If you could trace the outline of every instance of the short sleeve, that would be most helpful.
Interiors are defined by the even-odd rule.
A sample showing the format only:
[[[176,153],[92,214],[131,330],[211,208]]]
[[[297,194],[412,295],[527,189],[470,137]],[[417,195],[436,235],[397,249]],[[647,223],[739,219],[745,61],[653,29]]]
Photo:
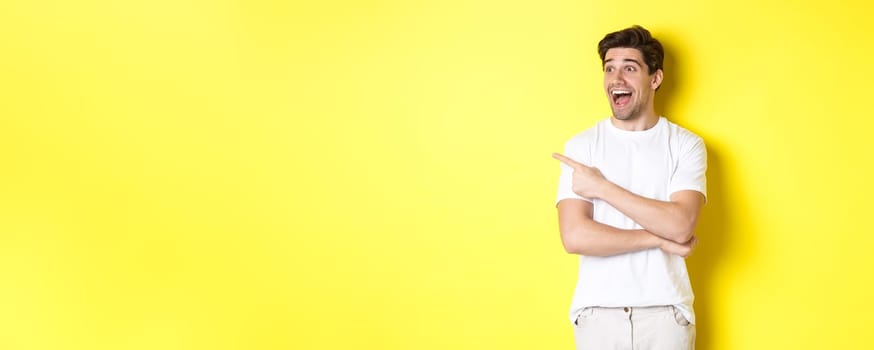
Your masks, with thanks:
[[[677,167],[671,179],[669,190],[669,194],[684,190],[693,190],[701,193],[707,197],[706,186],[707,153],[702,138],[690,134],[691,138],[680,147],[680,152]]]
[[[561,169],[558,185],[558,190],[555,203],[556,207],[560,201],[566,199],[578,199],[591,202],[592,200],[588,198],[582,197],[573,192],[572,186],[573,174],[574,169],[563,163],[559,162]],[[591,164],[590,160],[589,145],[578,136],[570,140],[565,144],[564,155],[578,162],[585,164]]]

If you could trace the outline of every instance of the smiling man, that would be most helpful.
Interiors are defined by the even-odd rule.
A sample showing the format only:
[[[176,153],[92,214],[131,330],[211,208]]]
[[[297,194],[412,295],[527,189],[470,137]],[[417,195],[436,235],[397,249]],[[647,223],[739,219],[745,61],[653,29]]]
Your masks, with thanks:
[[[634,26],[605,36],[597,46],[603,65],[604,87],[613,115],[571,138],[565,145],[565,155],[553,154],[562,164],[556,201],[561,239],[566,252],[579,255],[579,274],[569,318],[574,326],[577,349],[694,349],[695,335],[693,296],[684,258],[689,255],[697,242],[693,232],[706,194],[706,151],[702,138],[654,113],[654,97],[664,77],[662,68],[664,53],[661,45],[645,28]]]

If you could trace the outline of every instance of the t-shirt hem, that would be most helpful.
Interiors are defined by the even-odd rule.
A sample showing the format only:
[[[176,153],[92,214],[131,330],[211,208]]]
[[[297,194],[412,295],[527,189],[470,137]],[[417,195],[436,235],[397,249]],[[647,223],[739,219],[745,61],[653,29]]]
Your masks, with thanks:
[[[564,197],[556,199],[555,204],[557,207],[560,201],[568,199],[573,199],[580,200],[592,203],[593,201],[590,199],[583,197]]]

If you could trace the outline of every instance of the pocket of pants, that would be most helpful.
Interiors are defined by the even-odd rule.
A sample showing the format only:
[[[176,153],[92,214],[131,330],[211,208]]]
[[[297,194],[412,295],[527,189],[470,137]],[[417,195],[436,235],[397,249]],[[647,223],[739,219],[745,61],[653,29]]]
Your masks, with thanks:
[[[584,321],[590,317],[593,313],[594,309],[591,307],[586,307],[578,313],[576,318],[575,319],[574,324],[576,327],[580,327]]]
[[[675,307],[672,307],[675,321],[679,326],[686,327],[690,326],[691,323],[685,317],[681,311],[681,310]]]

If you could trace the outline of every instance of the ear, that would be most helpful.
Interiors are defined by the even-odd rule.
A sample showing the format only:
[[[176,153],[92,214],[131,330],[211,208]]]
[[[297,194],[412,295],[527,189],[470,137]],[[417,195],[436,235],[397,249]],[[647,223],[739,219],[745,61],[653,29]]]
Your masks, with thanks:
[[[663,73],[662,69],[658,69],[655,73],[651,75],[651,88],[654,90],[658,89],[662,82],[663,78]]]

